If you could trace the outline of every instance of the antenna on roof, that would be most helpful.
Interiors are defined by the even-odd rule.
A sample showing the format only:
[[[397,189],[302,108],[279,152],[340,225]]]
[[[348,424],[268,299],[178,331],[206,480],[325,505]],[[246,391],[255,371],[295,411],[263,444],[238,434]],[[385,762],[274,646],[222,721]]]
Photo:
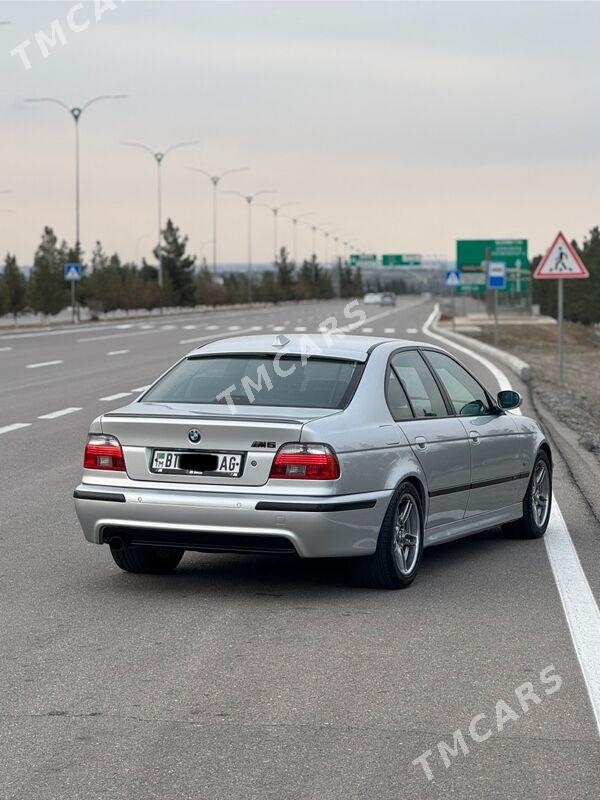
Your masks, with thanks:
[[[282,347],[290,343],[291,340],[284,334],[280,334],[275,337],[272,346],[277,347]]]

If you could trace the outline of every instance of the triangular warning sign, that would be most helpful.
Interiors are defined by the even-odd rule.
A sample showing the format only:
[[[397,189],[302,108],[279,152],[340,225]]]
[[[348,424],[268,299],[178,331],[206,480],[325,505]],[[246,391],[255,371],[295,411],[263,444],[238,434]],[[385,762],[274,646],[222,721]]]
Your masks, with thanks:
[[[562,232],[559,232],[554,242],[536,269],[533,277],[537,279],[552,278],[589,278],[589,273],[577,253],[568,241]]]
[[[460,285],[460,279],[456,272],[451,272],[446,279],[446,286],[451,287],[455,287]]]

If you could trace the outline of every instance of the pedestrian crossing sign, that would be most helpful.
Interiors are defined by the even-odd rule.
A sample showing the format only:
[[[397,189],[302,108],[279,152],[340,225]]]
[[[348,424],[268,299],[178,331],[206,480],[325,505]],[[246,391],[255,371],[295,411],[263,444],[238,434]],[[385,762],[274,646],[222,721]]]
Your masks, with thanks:
[[[589,278],[589,273],[578,254],[566,238],[560,231],[551,247],[536,269],[533,278],[540,279],[577,278]]]
[[[81,264],[77,263],[69,263],[65,265],[65,270],[64,274],[65,280],[70,281],[79,281],[81,278]]]

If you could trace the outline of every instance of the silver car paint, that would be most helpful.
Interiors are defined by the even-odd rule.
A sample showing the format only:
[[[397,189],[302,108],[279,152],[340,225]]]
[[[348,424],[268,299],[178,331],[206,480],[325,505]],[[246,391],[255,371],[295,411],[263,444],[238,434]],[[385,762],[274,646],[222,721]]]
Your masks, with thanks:
[[[79,490],[100,489],[124,494],[124,504],[76,498],[75,505],[86,539],[100,544],[102,528],[107,524],[287,536],[304,557],[343,556],[373,553],[384,515],[396,487],[404,480],[414,480],[421,493],[426,520],[425,545],[459,538],[522,515],[522,504],[535,454],[545,439],[534,420],[509,414],[471,418],[447,417],[394,422],[384,394],[386,366],[392,353],[401,348],[419,346],[416,342],[347,335],[331,345],[327,336],[309,335],[327,357],[352,357],[365,363],[364,373],[350,404],[343,410],[272,408],[249,406],[234,416],[213,406],[144,403],[143,396],[129,405],[94,420],[89,431],[115,435],[122,443],[127,466],[127,473],[85,470]],[[268,480],[269,469],[276,451],[248,451],[248,472],[233,483],[229,478],[154,475],[148,468],[153,447],[191,447],[186,435],[190,427],[200,427],[204,437],[198,446],[248,450],[249,440],[263,437],[276,441],[277,447],[287,441],[324,442],[335,449],[341,466],[341,477],[334,481]],[[295,502],[301,499],[328,503],[374,501],[374,507],[339,511],[257,511],[256,504],[262,501]],[[270,337],[245,336],[212,342],[193,352],[203,353],[278,352]],[[285,352],[306,353],[306,336],[290,335]],[[526,472],[526,478],[472,490],[471,485]],[[472,430],[480,432],[478,444],[469,436]],[[426,438],[426,448],[421,448],[418,437]],[[427,343],[426,348],[442,350]]]

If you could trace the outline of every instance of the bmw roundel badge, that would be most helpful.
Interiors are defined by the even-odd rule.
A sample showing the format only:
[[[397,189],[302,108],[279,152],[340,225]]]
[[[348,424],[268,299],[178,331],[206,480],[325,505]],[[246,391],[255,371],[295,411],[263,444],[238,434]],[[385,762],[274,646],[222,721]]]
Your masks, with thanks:
[[[199,442],[201,440],[201,436],[200,432],[196,429],[191,429],[188,433],[188,437],[190,441],[190,442],[195,443],[194,444]]]

